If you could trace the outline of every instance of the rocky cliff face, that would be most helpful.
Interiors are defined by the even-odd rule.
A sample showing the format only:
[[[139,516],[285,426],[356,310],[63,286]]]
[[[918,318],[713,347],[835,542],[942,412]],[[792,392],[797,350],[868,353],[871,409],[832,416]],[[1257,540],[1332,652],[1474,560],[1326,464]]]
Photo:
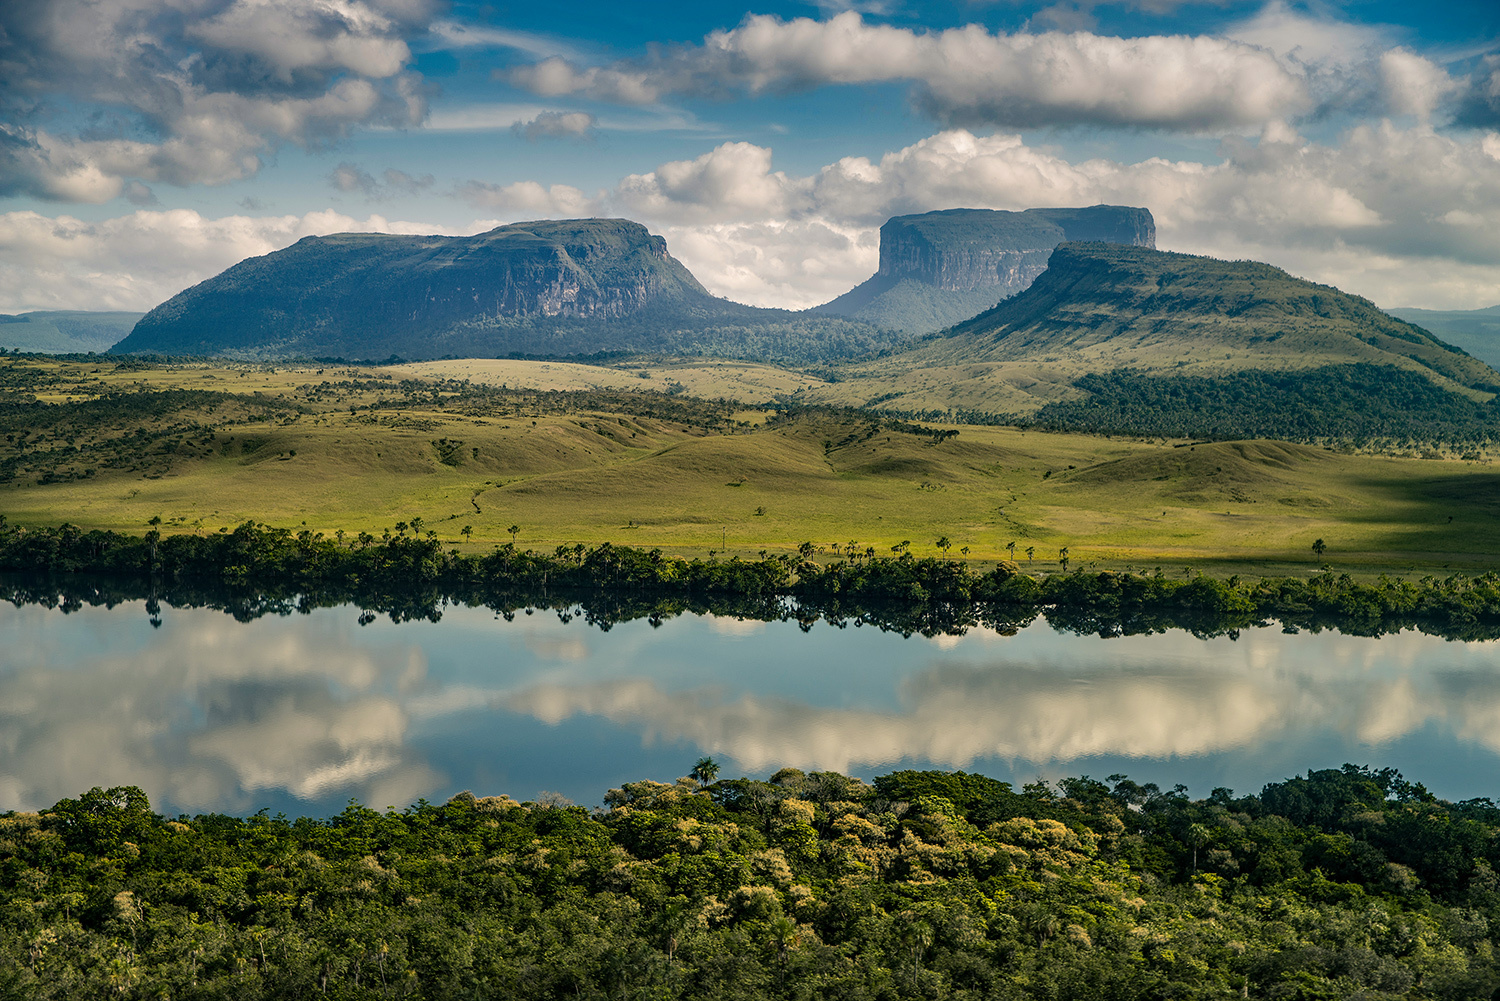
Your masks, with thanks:
[[[1022,212],[958,209],[891,218],[881,229],[880,265],[876,275],[856,289],[821,307],[820,311],[850,316],[881,325],[901,327],[909,333],[926,333],[963,320],[1028,287],[1046,268],[1051,252],[1059,243],[1086,240],[1155,248],[1155,223],[1148,209],[1099,205],[1074,209],[1032,209]]]

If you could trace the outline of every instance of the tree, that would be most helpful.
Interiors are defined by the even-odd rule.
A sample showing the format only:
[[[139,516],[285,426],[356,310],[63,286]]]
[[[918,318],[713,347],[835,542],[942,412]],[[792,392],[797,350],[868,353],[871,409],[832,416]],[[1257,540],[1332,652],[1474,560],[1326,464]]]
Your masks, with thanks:
[[[1006,548],[1009,553],[1012,560],[1014,559],[1017,542],[1013,540],[1007,544]]]
[[[936,542],[936,546],[946,554],[952,546],[951,540],[945,535],[939,538]]]
[[[512,545],[514,545],[517,536],[520,530],[520,526],[512,524],[507,530],[512,537]]]
[[[710,757],[706,756],[698,759],[689,776],[702,785],[711,784],[716,778],[720,771],[720,765]]]
[[[1059,561],[1063,572],[1067,571],[1069,560],[1069,547],[1064,546],[1059,549]]]
[[[1032,562],[1034,558],[1035,547],[1028,546],[1025,550],[1025,554],[1026,554],[1028,558],[1028,562]]]
[[[1327,547],[1326,544],[1322,538],[1317,538],[1312,544],[1312,549],[1315,554],[1320,556],[1325,552]]]
[[[460,533],[467,541],[472,537],[473,529],[472,525],[464,525],[460,531]]]

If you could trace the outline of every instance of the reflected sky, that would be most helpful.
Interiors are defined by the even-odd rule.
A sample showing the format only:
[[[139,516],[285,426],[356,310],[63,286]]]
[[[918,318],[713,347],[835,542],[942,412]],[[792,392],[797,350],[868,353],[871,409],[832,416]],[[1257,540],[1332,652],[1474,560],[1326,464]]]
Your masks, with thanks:
[[[1119,772],[1204,795],[1220,784],[1248,792],[1295,772],[1352,762],[1394,766],[1450,798],[1500,795],[1500,644],[1450,642],[1411,633],[1377,639],[1259,629],[1206,641],[1182,633],[1109,639],[1065,635],[1039,622],[1010,637],[979,629],[961,637],[909,638],[865,628],[746,622],[709,616],[620,624],[607,632],[541,612],[506,622],[486,610],[449,609],[440,623],[357,623],[357,608],[330,609],[242,624],[217,611],[168,608],[158,630],[136,604],[63,613],[34,606],[0,608],[0,809],[36,808],[96,786],[138,784],[166,812],[335,812],[351,797],[378,808],[444,798],[461,789],[526,799],[551,790],[590,806],[621,781],[681,776],[704,753],[722,760],[725,774],[764,775],[785,765],[871,776],[900,767],[964,768],[1015,781]]]

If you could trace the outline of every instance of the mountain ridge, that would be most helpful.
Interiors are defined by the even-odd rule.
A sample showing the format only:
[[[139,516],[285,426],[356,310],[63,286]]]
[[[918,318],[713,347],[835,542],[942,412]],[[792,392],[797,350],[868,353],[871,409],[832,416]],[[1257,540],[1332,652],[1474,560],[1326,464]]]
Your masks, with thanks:
[[[1354,364],[1399,369],[1481,404],[1500,391],[1500,372],[1419,327],[1383,313],[1368,300],[1296,278],[1269,264],[1227,261],[1116,244],[1068,242],[1053,250],[1049,268],[1025,291],[972,318],[879,359],[850,367],[839,384],[818,389],[819,400],[910,411],[957,410],[1021,415],[1091,395],[1078,384],[1084,375],[1130,371],[1140,378],[1191,377],[1218,378],[1244,371],[1307,371]]]
[[[219,354],[246,357],[318,356],[377,359],[392,355],[410,359],[678,351],[688,353],[772,357],[786,361],[824,360],[892,346],[899,338],[860,322],[743,305],[711,295],[667,250],[665,240],[628,219],[518,222],[469,237],[350,234],[305,238],[288,248],[242,262],[176,296],[146,314],[113,351],[118,353]]]

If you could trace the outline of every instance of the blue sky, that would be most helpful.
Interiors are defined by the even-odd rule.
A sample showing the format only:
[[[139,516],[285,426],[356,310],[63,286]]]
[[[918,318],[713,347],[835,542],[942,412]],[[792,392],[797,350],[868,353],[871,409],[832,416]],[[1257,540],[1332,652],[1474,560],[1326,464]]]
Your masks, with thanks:
[[[244,257],[269,252],[308,234],[352,230],[466,233],[529,218],[620,214],[647,223],[713,291],[745,302],[800,307],[831,299],[874,271],[879,223],[892,214],[960,206],[1007,208],[1106,202],[1150,207],[1163,249],[1261,259],[1390,305],[1472,308],[1500,302],[1500,3],[1252,3],[1210,0],[867,2],[654,5],[441,3],[435,0],[14,0],[0,7],[0,308],[147,308]]]

